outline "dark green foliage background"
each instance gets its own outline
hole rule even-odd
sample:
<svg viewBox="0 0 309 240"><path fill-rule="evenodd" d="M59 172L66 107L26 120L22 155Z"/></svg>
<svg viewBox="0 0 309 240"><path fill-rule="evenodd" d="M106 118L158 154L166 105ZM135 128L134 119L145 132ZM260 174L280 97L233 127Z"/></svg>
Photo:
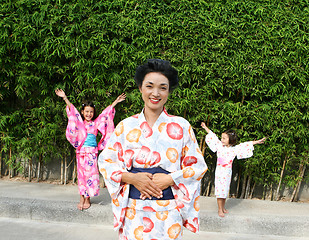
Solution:
<svg viewBox="0 0 309 240"><path fill-rule="evenodd" d="M121 0L88 1L76 0L1 0L0 9L0 117L1 151L7 153L11 147L15 159L36 157L43 154L45 162L60 156L70 148L65 136L66 120L63 101L54 94L55 87L64 89L73 105L79 106L84 99L92 99L100 111L110 104L122 92L128 93L127 101L118 105L115 122L141 111L143 104L133 79L135 68L149 58L161 58L171 61L180 72L180 87L173 92L167 105L169 113L182 116L190 121L196 132L199 141L206 135L199 125L203 120L217 135L229 128L236 129L241 142L268 136L266 145L257 146L254 157L240 162L246 174L250 174L255 182L264 185L270 185L279 181L283 160L288 158L284 184L294 187L298 179L300 163L308 164L308 104L309 100L308 43L308 1L233 1L163 0L151 1ZM214 155L206 148L205 158L210 170L214 171ZM19 168L18 161L6 160L9 166Z"/></svg>

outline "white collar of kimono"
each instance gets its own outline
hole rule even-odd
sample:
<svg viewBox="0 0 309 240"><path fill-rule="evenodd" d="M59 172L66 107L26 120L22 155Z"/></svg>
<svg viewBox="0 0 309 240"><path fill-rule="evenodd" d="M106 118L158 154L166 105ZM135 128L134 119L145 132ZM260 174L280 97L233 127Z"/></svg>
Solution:
<svg viewBox="0 0 309 240"><path fill-rule="evenodd" d="M153 127L156 126L156 125L166 121L167 117L170 116L167 112L165 107L164 106L163 110L153 126ZM138 117L138 121L140 125L141 124L146 121L146 119L144 113L144 107Z"/></svg>

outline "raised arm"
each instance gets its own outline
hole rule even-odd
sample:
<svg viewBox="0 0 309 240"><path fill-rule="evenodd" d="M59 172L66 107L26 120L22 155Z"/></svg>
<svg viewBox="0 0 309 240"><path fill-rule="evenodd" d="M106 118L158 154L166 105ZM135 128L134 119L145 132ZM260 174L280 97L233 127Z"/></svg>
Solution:
<svg viewBox="0 0 309 240"><path fill-rule="evenodd" d="M71 104L71 103L66 96L65 92L61 89L57 89L59 88L55 89L55 91L56 95L62 98L63 98L63 99L66 103L69 108L70 108Z"/></svg>
<svg viewBox="0 0 309 240"><path fill-rule="evenodd" d="M258 144L263 144L265 142L266 138L266 137L263 138L258 140L252 141L252 143L253 145Z"/></svg>
<svg viewBox="0 0 309 240"><path fill-rule="evenodd" d="M203 121L201 124L201 127L205 129L208 134L210 131L210 130Z"/></svg>
<svg viewBox="0 0 309 240"><path fill-rule="evenodd" d="M114 102L113 102L111 106L114 108L117 104L125 100L126 96L125 92L124 94L123 92L122 94L118 96Z"/></svg>

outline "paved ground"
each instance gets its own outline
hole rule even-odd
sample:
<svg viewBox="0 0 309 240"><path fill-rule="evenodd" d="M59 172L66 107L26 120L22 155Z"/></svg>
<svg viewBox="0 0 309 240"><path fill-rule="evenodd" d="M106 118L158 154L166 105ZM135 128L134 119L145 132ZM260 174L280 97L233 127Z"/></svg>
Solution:
<svg viewBox="0 0 309 240"><path fill-rule="evenodd" d="M117 240L117 233L113 230L111 226L101 225L58 222L36 221L24 219L6 218L0 218L0 225L1 239L10 240L15 240L19 239L28 240L77 240L92 239L113 240ZM186 230L184 232L183 240L199 240L203 239L220 240L297 240L307 240L308 238L289 237L268 235L239 234L235 233L224 233L206 232L202 231L198 234L194 234Z"/></svg>
<svg viewBox="0 0 309 240"><path fill-rule="evenodd" d="M79 199L77 186L67 185L68 186L40 183L29 183L0 180L0 226L1 238L8 240L13 239L44 239L48 240L71 239L75 240L88 238L109 240L117 239L117 234L112 229L112 217L110 199L106 189L102 189L100 196L92 199L93 204L90 209L81 212L75 207ZM230 212L224 219L217 216L216 198L201 197L201 231L200 235L193 234L187 231L184 232L184 240L207 239L219 240L224 239L262 239L284 240L291 239L300 240L309 239L309 203L301 203L275 202L255 200L228 199L227 206Z"/></svg>

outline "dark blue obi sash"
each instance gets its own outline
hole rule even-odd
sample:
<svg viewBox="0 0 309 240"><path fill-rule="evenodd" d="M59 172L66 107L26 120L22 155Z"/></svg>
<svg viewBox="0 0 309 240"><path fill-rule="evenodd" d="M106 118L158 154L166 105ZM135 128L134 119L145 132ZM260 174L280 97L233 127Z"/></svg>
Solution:
<svg viewBox="0 0 309 240"><path fill-rule="evenodd" d="M160 167L150 168L135 168L131 167L133 168L128 172L134 173L143 172L147 172L152 174L159 173L163 173L167 174L171 173L165 170ZM171 187L168 187L162 191L163 193L163 197L161 198L157 198L152 196L151 200L167 200L174 199L174 196ZM134 199L140 199L140 195L141 195L140 191L133 185L130 185L129 198Z"/></svg>

